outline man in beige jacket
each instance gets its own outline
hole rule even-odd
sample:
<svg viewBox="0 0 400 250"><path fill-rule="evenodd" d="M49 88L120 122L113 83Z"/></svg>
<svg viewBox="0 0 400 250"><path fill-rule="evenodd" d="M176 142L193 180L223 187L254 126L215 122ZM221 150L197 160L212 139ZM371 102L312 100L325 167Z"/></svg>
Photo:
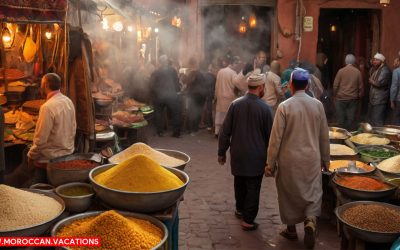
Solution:
<svg viewBox="0 0 400 250"><path fill-rule="evenodd" d="M364 92L363 87L362 76L360 70L354 66L356 59L354 55L348 54L345 58L345 64L347 65L340 69L336 75L333 86L333 94L335 99L336 117L338 126L352 131L355 127L355 118L358 106L359 101L362 97Z"/></svg>

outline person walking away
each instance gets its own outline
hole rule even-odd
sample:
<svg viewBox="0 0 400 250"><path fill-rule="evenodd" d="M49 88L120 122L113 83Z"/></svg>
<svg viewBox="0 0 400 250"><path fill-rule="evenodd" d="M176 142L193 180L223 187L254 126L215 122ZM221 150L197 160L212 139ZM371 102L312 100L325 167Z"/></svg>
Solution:
<svg viewBox="0 0 400 250"><path fill-rule="evenodd" d="M280 75L279 77L280 71L280 65L278 61L275 60L271 62L271 69L270 71L266 73L265 82L266 82L265 87L265 94L263 98L262 96L262 100L269 105L272 109L274 114L276 110L278 105L281 101L285 99L285 96L282 90L280 82L281 82Z"/></svg>
<svg viewBox="0 0 400 250"><path fill-rule="evenodd" d="M193 58L189 60L189 67L190 67L187 78L187 94L189 99L188 112L187 111L188 119L188 128L189 132L193 135L198 131L202 113L206 98L206 92L207 90L205 84L205 78L202 72L197 68L196 62L197 61Z"/></svg>
<svg viewBox="0 0 400 250"><path fill-rule="evenodd" d="M32 184L42 182L47 182L47 177L46 170L47 164L51 159L71 154L74 152L74 145L76 130L76 125L75 108L71 100L60 92L61 83L61 79L56 73L49 73L44 75L41 81L41 90L44 95L46 95L46 101L40 108L32 145L28 153L28 167L34 170L32 181Z"/></svg>
<svg viewBox="0 0 400 250"><path fill-rule="evenodd" d="M247 89L247 84L245 80L245 76L248 72L243 71L238 74L241 69L242 62L239 56L234 56L231 61L230 65L224 68L219 70L216 79L215 93L216 103L215 128L215 135L218 136L220 128L221 127L230 104L234 100L238 97L235 93L235 87L244 93Z"/></svg>
<svg viewBox="0 0 400 250"><path fill-rule="evenodd" d="M212 64L208 64L207 71L202 71L204 78L205 82L206 96L206 101L203 122L206 126L208 131L211 132L213 127L213 103L215 91L216 77L216 70Z"/></svg>
<svg viewBox="0 0 400 250"><path fill-rule="evenodd" d="M394 60L392 77L392 81L391 85L390 94L391 107L393 110L393 125L395 125L399 126L400 124L400 54L399 57Z"/></svg>
<svg viewBox="0 0 400 250"><path fill-rule="evenodd" d="M218 162L223 166L226 161L226 152L230 147L231 168L231 172L234 177L234 189L236 204L236 209L235 213L236 217L242 219L241 223L242 229L247 231L257 229L258 224L254 221L258 212L260 191L263 175L263 170L266 158L266 153L273 119L272 115L271 108L260 99L264 93L265 82L263 74L251 74L247 80L249 89L247 93L242 97L234 101L230 106L219 137L218 156Z"/></svg>
<svg viewBox="0 0 400 250"><path fill-rule="evenodd" d="M162 55L159 59L160 65L158 69L153 72L150 78L150 86L151 94L153 99L153 103L155 111L155 121L156 125L157 133L160 137L164 135L164 124L165 118L164 109L167 108L172 117L173 137L180 137L181 127L181 105L178 93L180 90L180 85L178 76L177 72L173 67L169 65L169 61L167 55Z"/></svg>
<svg viewBox="0 0 400 250"><path fill-rule="evenodd" d="M372 60L372 67L370 71L368 83L371 85L369 95L369 107L368 111L369 123L373 126L383 126L385 119L386 108L388 103L390 93L391 75L390 70L386 64L384 55L377 52Z"/></svg>
<svg viewBox="0 0 400 250"><path fill-rule="evenodd" d="M304 222L304 244L311 249L315 245L316 228L316 220L321 211L322 193L321 163L325 168L329 168L330 154L329 131L323 106L321 102L305 93L309 78L309 74L305 69L297 68L293 71L289 85L293 96L279 105L276 112L272 128L267 157L267 163L265 169L265 176L270 177L275 176L278 195L279 210L282 222L288 227L279 234L288 239L297 239L296 224Z"/></svg>
<svg viewBox="0 0 400 250"><path fill-rule="evenodd" d="M352 54L348 54L345 58L345 66L338 71L335 77L333 88L333 93L335 100L335 105L337 122L339 127L344 128L351 131L355 128L355 119L359 102L363 96L364 89L363 87L362 76L360 70L355 66L356 60L355 56Z"/></svg>

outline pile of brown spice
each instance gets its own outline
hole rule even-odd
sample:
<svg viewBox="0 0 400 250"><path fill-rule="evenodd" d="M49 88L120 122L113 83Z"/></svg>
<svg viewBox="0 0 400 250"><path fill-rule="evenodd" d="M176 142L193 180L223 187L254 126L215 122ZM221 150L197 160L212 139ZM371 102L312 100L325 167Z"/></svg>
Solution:
<svg viewBox="0 0 400 250"><path fill-rule="evenodd" d="M400 233L400 211L380 205L372 204L362 204L349 208L342 213L342 217L344 221L351 225L365 230L379 232Z"/></svg>

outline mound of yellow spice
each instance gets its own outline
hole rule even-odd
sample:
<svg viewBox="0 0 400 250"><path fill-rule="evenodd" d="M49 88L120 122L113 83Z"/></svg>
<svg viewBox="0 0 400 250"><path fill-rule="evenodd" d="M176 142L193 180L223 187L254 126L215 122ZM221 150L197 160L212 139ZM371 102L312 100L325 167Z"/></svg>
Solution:
<svg viewBox="0 0 400 250"><path fill-rule="evenodd" d="M77 220L70 224L64 227L57 233L57 237L99 237L101 242L101 248L95 248L98 249L106 249L137 250L152 249L158 244L159 244L163 236L162 230L148 221L131 217L125 217L112 210L103 213L97 216ZM86 248L75 247L71 247L71 249L84 249Z"/></svg>
<svg viewBox="0 0 400 250"><path fill-rule="evenodd" d="M156 162L144 155L135 155L127 160L101 173L94 177L95 181L99 184L112 189L135 192L158 192L176 189L180 187L184 184L177 176L161 166Z"/></svg>

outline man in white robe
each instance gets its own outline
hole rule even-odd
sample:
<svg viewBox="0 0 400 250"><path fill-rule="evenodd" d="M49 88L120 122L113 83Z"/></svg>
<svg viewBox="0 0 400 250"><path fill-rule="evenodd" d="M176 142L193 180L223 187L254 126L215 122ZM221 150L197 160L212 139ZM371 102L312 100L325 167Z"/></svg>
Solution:
<svg viewBox="0 0 400 250"><path fill-rule="evenodd" d="M316 217L320 215L322 196L322 189L321 166L329 167L330 156L328 126L323 106L321 102L305 93L309 78L309 72L300 68L296 68L291 75L290 88L293 96L280 104L277 109L274 120L270 139L267 157L267 165L264 172L266 176L276 176L276 182L281 221L288 226L280 234L289 239L298 239L295 225L304 221L304 244L311 249L315 245L316 226Z"/></svg>
<svg viewBox="0 0 400 250"><path fill-rule="evenodd" d="M225 68L221 69L218 73L216 79L215 93L216 103L215 128L215 135L218 136L219 132L224 120L229 107L232 101L238 97L235 92L235 88L243 92L247 92L247 84L245 75L249 72L242 73L244 72L236 73L240 71L242 63L240 57L235 56L232 60L231 64Z"/></svg>

